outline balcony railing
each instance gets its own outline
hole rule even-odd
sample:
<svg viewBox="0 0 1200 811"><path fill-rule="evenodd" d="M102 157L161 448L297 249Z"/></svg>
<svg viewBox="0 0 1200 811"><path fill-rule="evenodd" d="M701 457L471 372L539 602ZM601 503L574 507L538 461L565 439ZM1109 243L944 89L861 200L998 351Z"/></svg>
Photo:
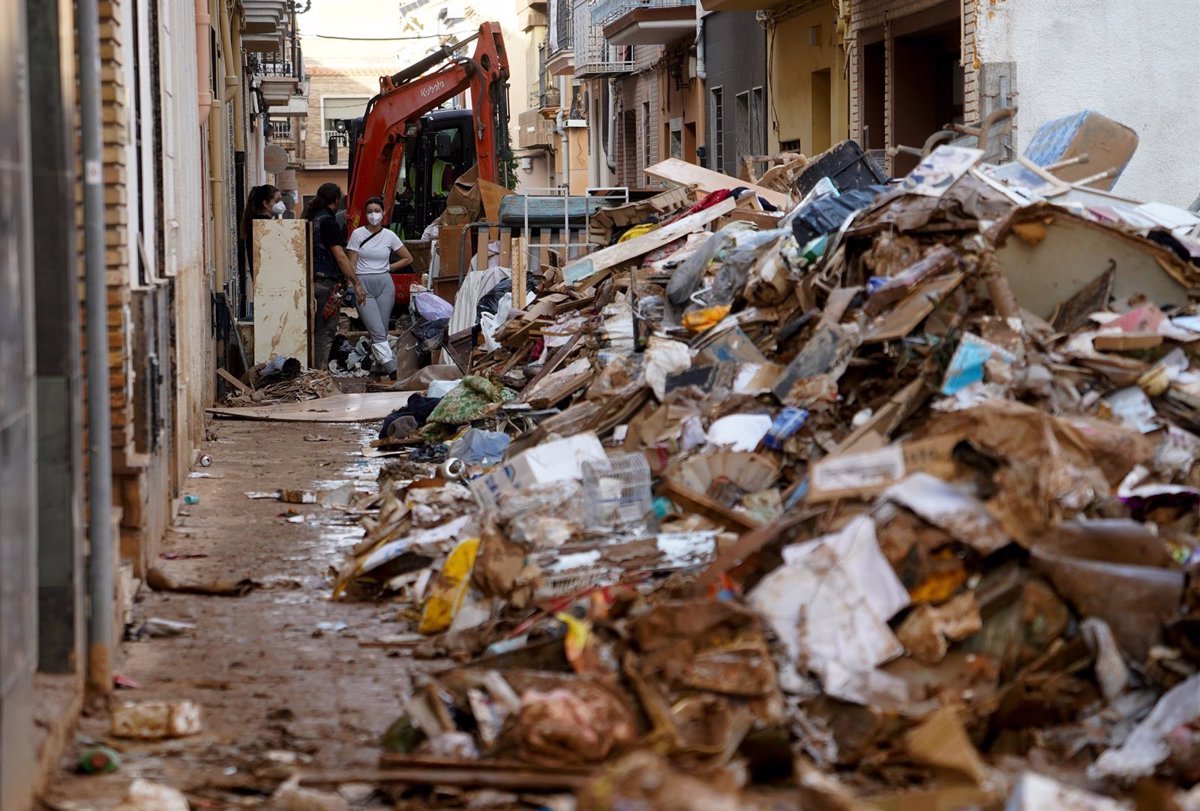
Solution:
<svg viewBox="0 0 1200 811"><path fill-rule="evenodd" d="M695 0L598 0L593 10L593 20L603 27L632 12L642 9L670 9L695 8Z"/></svg>
<svg viewBox="0 0 1200 811"><path fill-rule="evenodd" d="M650 45L665 45L683 38L694 38L697 24L694 0L599 0L593 11L593 21L601 30L611 46Z"/></svg>
<svg viewBox="0 0 1200 811"><path fill-rule="evenodd" d="M291 118L284 118L282 119L272 119L268 121L267 130L267 135L270 141L275 143L284 142L295 142L293 122Z"/></svg>
<svg viewBox="0 0 1200 811"><path fill-rule="evenodd" d="M574 51L575 73L576 77L597 76L614 76L631 72L633 68L633 49L629 47L618 47L610 46L604 36L600 17L595 16L597 11L607 11L607 0L575 0L573 15L574 31Z"/></svg>
<svg viewBox="0 0 1200 811"><path fill-rule="evenodd" d="M571 51L573 47L574 32L573 23L573 8L575 0L551 0L550 18L548 44L548 56L565 51Z"/></svg>

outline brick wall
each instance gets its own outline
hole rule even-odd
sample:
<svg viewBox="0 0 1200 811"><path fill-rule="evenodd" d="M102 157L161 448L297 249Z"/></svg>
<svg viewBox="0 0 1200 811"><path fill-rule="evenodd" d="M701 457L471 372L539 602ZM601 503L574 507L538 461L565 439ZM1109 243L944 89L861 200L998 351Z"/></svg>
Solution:
<svg viewBox="0 0 1200 811"><path fill-rule="evenodd" d="M968 125L977 121L982 117L982 102L979 72L980 68L976 44L977 28L977 0L963 0L962 21L963 34L962 49L962 62L964 74L964 117Z"/></svg>
<svg viewBox="0 0 1200 811"><path fill-rule="evenodd" d="M136 203L128 191L127 148L129 144L127 93L125 74L132 55L129 50L132 38L125 24L130 10L122 7L124 0L103 0L99 3L103 140L103 174L106 208L106 239L105 250L108 297L108 347L114 464L133 453L132 376L128 340L132 330L130 319L130 275L131 247L128 243L128 206Z"/></svg>
<svg viewBox="0 0 1200 811"><path fill-rule="evenodd" d="M323 135L324 123L321 100L326 97L361 97L368 99L379 93L379 77L394 70L381 67L342 69L325 66L311 66L308 71L310 78L305 140L306 167L317 169L328 168L327 143ZM344 167L348 160L348 151L343 148L340 152L341 163ZM338 181L344 184L344 172L343 179Z"/></svg>
<svg viewBox="0 0 1200 811"><path fill-rule="evenodd" d="M946 0L862 0L854 3L846 45L849 61L850 113L850 136L861 141L863 124L862 49L866 34L873 29L884 28L884 38L887 43L885 65L885 135L887 144L892 144L891 121L891 94L893 71L892 48L892 24L899 19L933 9L943 4ZM961 0L960 17L962 26L961 57L964 74L964 118L969 123L973 123L980 118L981 102L978 65L974 48L976 26L977 0Z"/></svg>

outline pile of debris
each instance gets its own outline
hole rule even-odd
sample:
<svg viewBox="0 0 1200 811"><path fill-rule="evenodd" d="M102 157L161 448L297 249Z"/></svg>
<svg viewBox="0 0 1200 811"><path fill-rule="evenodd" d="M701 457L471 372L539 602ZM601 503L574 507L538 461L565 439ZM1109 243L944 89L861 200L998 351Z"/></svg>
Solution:
<svg viewBox="0 0 1200 811"><path fill-rule="evenodd" d="M335 577L338 598L397 600L409 625L373 645L456 659L458 666L427 675L384 740L383 764L417 782L515 792L575 792L579 808L1001 808L1112 808L1155 807L1199 807L1200 729L1199 373L1193 348L1200 346L1200 220L1168 205L1140 204L1028 170L1044 188L980 164L980 151L944 146L892 185L819 183L787 213L767 210L753 188L679 192L605 211L604 247L561 267L539 268L533 305L511 311L459 380L428 382L376 445L400 457L386 468L366 536Z"/></svg>
<svg viewBox="0 0 1200 811"><path fill-rule="evenodd" d="M299 402L333 396L341 393L341 389L329 371L312 369L304 371L298 359L276 356L268 362L256 365L240 380L224 370L217 371L232 388L221 403L226 407L239 407L260 406Z"/></svg>

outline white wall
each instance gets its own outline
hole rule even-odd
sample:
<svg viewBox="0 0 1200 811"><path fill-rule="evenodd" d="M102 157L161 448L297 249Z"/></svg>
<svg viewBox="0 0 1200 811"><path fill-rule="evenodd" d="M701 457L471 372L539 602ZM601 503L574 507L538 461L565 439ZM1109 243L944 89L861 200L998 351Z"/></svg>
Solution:
<svg viewBox="0 0 1200 811"><path fill-rule="evenodd" d="M1140 138L1138 150L1113 191L1131 197L1188 206L1200 192L1200 0L993 0L981 3L978 26L978 48L980 63L1015 62L1016 102L1019 108L1017 146L1020 151L1040 124L1048 120L1085 109L1095 110L1134 129Z"/></svg>

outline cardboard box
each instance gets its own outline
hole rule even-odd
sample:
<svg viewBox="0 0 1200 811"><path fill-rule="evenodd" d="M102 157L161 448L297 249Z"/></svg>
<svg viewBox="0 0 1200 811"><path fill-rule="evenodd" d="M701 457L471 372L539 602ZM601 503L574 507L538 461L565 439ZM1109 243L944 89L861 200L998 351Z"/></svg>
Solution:
<svg viewBox="0 0 1200 811"><path fill-rule="evenodd" d="M538 445L495 467L488 473L471 481L470 488L482 508L494 507L502 494L534 485L582 479L582 462L589 461L602 461L607 458L604 448L594 433L590 432Z"/></svg>

